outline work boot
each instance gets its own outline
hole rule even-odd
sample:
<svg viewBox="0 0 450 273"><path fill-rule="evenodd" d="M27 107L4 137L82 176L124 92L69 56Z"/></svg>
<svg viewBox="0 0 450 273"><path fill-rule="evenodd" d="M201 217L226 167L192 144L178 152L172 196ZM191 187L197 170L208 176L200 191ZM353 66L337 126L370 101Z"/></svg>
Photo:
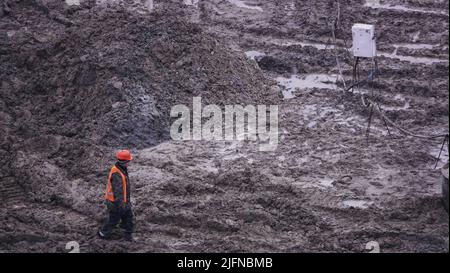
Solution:
<svg viewBox="0 0 450 273"><path fill-rule="evenodd" d="M110 237L108 236L103 233L102 232L100 228L97 233L98 237L102 239L107 239Z"/></svg>

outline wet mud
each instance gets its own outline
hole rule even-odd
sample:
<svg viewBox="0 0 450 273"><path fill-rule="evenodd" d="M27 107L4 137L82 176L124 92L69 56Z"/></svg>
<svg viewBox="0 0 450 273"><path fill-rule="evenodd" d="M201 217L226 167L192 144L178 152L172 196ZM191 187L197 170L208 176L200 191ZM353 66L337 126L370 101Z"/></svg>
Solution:
<svg viewBox="0 0 450 273"><path fill-rule="evenodd" d="M206 0L187 5L173 1L156 1L150 10L148 3L117 1L82 1L70 4L48 0L2 1L0 16L0 110L0 182L0 252L68 252L65 247L69 241L79 242L81 252L366 252L366 244L373 241L379 243L382 252L449 252L448 215L441 204L441 170L434 169L443 139L426 140L403 136L396 128L387 128L379 117L374 119L368 140L366 136L368 112L360 103L359 94L374 92L368 85L359 86L353 94L343 94L334 52L339 54L345 80L350 83L352 75L352 60L344 48L350 47L352 23L376 23L380 73L374 85L376 97L389 118L409 130L423 134L448 134L448 2L426 0L380 2L380 6L371 6L361 0L341 1L341 15L336 48L332 42L330 26L336 11L336 1L262 0L242 1ZM258 143L247 141L172 141L168 133L170 107L179 103L190 105L193 96L201 96L207 104L279 104L279 145L274 152L260 152ZM111 241L99 240L94 234L104 216L103 195L108 169L114 162L113 150L129 147L136 156L130 170L133 192L132 200L137 224L134 243L123 241L118 230ZM370 62L362 61L360 75L369 74ZM437 167L443 166L449 158L445 148Z"/></svg>

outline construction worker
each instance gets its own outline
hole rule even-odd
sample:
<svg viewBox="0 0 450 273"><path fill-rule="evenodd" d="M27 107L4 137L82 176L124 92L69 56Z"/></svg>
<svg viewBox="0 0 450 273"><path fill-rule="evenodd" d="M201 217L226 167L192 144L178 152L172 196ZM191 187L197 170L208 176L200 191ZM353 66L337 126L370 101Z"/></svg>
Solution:
<svg viewBox="0 0 450 273"><path fill-rule="evenodd" d="M132 158L130 151L126 150L121 150L116 153L117 162L111 169L108 177L107 186L105 197L108 214L108 218L103 226L99 229L98 233L99 237L105 239L109 238L113 229L120 223L119 227L125 230L125 239L131 241L134 223L133 225L133 216L130 199L130 185L127 167Z"/></svg>

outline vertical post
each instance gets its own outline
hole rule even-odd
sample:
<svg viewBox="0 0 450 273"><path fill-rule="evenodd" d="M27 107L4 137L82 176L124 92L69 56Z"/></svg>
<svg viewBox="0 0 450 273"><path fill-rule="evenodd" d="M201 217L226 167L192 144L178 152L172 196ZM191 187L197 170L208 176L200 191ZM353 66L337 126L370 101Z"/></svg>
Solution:
<svg viewBox="0 0 450 273"><path fill-rule="evenodd" d="M359 63L359 57L356 57L355 62L353 68L353 77L352 82L353 80L352 85L352 93L354 92L354 88L356 84L357 78L356 80L357 74L357 67Z"/></svg>

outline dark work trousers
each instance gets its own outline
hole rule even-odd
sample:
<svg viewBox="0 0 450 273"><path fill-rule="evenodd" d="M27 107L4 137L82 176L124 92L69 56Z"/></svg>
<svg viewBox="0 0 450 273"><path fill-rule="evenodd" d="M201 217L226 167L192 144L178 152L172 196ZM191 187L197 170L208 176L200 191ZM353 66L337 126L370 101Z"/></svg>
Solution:
<svg viewBox="0 0 450 273"><path fill-rule="evenodd" d="M131 206L126 206L121 208L121 207L117 205L107 201L106 203L108 212L108 217L105 223L100 230L102 234L106 237L110 236L113 229L120 223L119 227L124 229L128 236L132 234L134 226L134 222L132 210Z"/></svg>

